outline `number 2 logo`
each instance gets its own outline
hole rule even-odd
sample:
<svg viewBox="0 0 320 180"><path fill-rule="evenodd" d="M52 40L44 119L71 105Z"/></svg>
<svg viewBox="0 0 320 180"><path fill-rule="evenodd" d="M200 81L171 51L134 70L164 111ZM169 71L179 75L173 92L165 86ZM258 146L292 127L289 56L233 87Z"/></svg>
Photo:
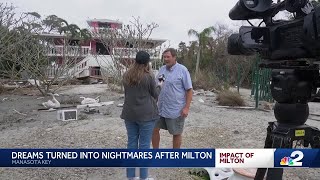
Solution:
<svg viewBox="0 0 320 180"><path fill-rule="evenodd" d="M304 156L303 152L299 151L295 151L293 152L292 152L290 156L292 161L292 163L290 163L290 165L295 166L302 166L302 162L298 162L302 160Z"/></svg>

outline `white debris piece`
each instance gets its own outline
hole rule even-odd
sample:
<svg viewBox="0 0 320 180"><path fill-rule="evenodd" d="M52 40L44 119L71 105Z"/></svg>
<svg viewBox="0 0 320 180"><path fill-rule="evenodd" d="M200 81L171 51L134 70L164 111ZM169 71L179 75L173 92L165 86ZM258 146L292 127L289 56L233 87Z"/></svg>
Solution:
<svg viewBox="0 0 320 180"><path fill-rule="evenodd" d="M77 105L78 110L79 108L94 107L106 106L114 104L114 101L111 101L107 102L103 102L91 104L79 105Z"/></svg>
<svg viewBox="0 0 320 180"><path fill-rule="evenodd" d="M81 102L82 105L91 104L99 103L100 101L100 96L96 97L95 99L91 98L81 97L79 98L83 99Z"/></svg>
<svg viewBox="0 0 320 180"><path fill-rule="evenodd" d="M193 95L204 95L205 93L206 92L202 89L198 89L200 90L195 90L193 91Z"/></svg>
<svg viewBox="0 0 320 180"><path fill-rule="evenodd" d="M222 180L227 179L233 175L234 173L231 168L220 168L222 169L214 168L204 168L208 173L210 177L210 180Z"/></svg>
<svg viewBox="0 0 320 180"><path fill-rule="evenodd" d="M204 95L208 97L214 97L215 95L216 94L210 91L205 91Z"/></svg>
<svg viewBox="0 0 320 180"><path fill-rule="evenodd" d="M52 101L50 100L46 101L48 102L43 102L42 105L46 108L59 108L60 106L60 104L55 97L55 96L59 96L59 94L55 94L49 93L47 94L52 96Z"/></svg>

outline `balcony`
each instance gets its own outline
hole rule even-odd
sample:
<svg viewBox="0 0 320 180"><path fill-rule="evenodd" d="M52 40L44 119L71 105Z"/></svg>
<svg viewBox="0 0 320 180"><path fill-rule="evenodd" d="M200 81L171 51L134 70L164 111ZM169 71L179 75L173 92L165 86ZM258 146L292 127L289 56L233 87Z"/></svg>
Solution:
<svg viewBox="0 0 320 180"><path fill-rule="evenodd" d="M82 47L76 46L56 46L52 47L47 47L45 51L45 54L48 56L83 56L81 57L86 56L90 54L90 46L80 46Z"/></svg>
<svg viewBox="0 0 320 180"><path fill-rule="evenodd" d="M134 59L138 50L139 49L133 48L115 48L114 47L113 52L114 57L119 58L127 58ZM145 51L149 53L150 55L150 59L161 59L160 54L160 53L159 49L142 49Z"/></svg>

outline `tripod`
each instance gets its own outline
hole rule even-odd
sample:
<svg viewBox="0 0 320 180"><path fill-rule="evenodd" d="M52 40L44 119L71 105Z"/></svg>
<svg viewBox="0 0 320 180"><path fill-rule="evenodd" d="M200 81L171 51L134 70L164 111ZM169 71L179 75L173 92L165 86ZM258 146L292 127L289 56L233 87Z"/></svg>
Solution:
<svg viewBox="0 0 320 180"><path fill-rule="evenodd" d="M305 124L309 115L309 110L308 101L312 99L316 91L316 87L320 87L319 80L319 70L317 69L306 70L302 69L273 69L271 74L272 78L270 89L271 89L272 96L277 102L275 105L274 112L277 122L269 122L267 130L267 135L264 148L293 148L293 141L301 141L303 146L306 147L311 146L311 148L320 148L320 130L317 128L309 126ZM282 180L283 168L268 168L268 173L266 168L258 168L255 178L255 180L261 180L264 178L266 171L267 173L266 180Z"/></svg>
<svg viewBox="0 0 320 180"><path fill-rule="evenodd" d="M276 122L270 122L268 127L267 130L267 137L265 143L265 148L292 148L293 141L296 140L303 140L305 144L303 144L306 148L310 144L312 148L320 148L320 140L319 142L320 133L319 129L306 125L297 126L293 126L283 125ZM283 169L281 168L269 168L268 170L266 179L269 180L281 180L282 178L283 173ZM259 168L256 173L255 180L262 180L264 177L267 170L266 168ZM298 131L302 131L300 130L304 130L306 135L307 133L309 137L295 137L295 132Z"/></svg>

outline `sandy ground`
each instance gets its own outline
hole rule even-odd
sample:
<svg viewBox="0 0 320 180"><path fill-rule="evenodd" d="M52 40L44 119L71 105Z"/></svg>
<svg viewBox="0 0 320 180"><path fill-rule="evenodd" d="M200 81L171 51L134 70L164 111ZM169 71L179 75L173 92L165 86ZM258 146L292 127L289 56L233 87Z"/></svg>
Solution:
<svg viewBox="0 0 320 180"><path fill-rule="evenodd" d="M126 132L123 121L119 117L122 108L115 106L123 101L123 95L108 90L107 86L102 84L97 85L75 86L64 87L59 93L58 100L63 101L70 99L79 99L80 96L91 97L101 96L101 101L115 101L114 105L99 108L101 114L88 115L80 113L81 120L75 121L64 122L56 120L56 112L51 112L37 111L41 103L49 98L37 99L39 96L34 92L25 93L30 95L0 95L0 148L125 148L127 139ZM263 148L266 134L266 128L269 121L274 121L273 112L268 112L256 110L237 110L221 108L216 107L215 97L194 96L189 116L186 121L182 148ZM2 168L0 171L0 179L76 179L97 180L108 179L112 180L125 179L125 169L121 168L18 168ZM172 168L174 169L162 168L154 168L150 170L150 175L158 180L182 180L195 179L187 172L191 169ZM320 169L286 169L284 174L284 179L293 180L303 179L314 180L320 179ZM161 131L161 148L171 148L171 137L166 131ZM255 103L249 98L250 90L241 89L241 93L249 106ZM317 113L320 108L320 103L309 103L311 113ZM307 124L320 128L320 121L308 120ZM16 114L13 109L26 114L27 116ZM199 101L200 97L205 103ZM4 98L9 98L4 101L1 100ZM31 97L30 94L36 94Z"/></svg>

